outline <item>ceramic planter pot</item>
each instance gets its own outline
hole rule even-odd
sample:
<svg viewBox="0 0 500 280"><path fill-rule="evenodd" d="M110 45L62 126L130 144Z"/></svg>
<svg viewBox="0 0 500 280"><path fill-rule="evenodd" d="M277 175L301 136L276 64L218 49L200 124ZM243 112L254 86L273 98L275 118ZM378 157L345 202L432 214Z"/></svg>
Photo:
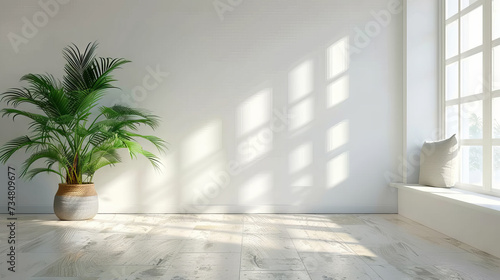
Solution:
<svg viewBox="0 0 500 280"><path fill-rule="evenodd" d="M59 184L59 187L54 199L54 214L61 220L69 220L71 221L92 219L98 212L98 197L92 182L87 184Z"/></svg>

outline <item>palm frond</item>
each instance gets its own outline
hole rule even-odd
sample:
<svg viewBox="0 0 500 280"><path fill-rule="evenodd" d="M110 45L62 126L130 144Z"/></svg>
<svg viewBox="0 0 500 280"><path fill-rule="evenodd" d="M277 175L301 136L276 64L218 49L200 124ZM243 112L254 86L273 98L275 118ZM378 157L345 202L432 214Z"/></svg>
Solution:
<svg viewBox="0 0 500 280"><path fill-rule="evenodd" d="M142 135L134 133L128 132L126 132L127 135L131 137L136 137L141 138L147 140L152 143L156 147L158 151L163 152L168 149L167 147L167 143L162 139L158 137L150 135Z"/></svg>
<svg viewBox="0 0 500 280"><path fill-rule="evenodd" d="M146 110L131 108L126 106L120 105L115 105L111 107L101 107L101 112L109 119L117 119L123 121L128 121L131 126L135 128L133 125L136 124L144 124L154 129L158 127L159 123L159 117L155 115L151 114Z"/></svg>
<svg viewBox="0 0 500 280"><path fill-rule="evenodd" d="M75 44L71 46L66 47L63 52L63 55L66 61L66 64L64 68L66 74L63 79L63 84L65 88L66 92L71 93L72 92L85 90L90 89L92 85L89 81L85 80L84 73L91 67L94 62L95 56L95 51L98 45L95 41L94 43L89 43L83 53L79 49Z"/></svg>
<svg viewBox="0 0 500 280"><path fill-rule="evenodd" d="M58 163L62 166L66 166L68 163L64 157L61 153L61 152L56 149L52 148L48 148L37 152L33 154L24 162L21 173L21 176L25 176L32 165L33 164L37 161L41 159L46 159L48 162L49 167L51 167L54 163Z"/></svg>
<svg viewBox="0 0 500 280"><path fill-rule="evenodd" d="M155 145L158 151L165 151L166 143L158 137L130 132L137 130L142 125L148 126L154 129L158 127L159 117L145 110L116 105L115 106L99 108L100 112L92 119L96 113L93 109L99 104L107 89L116 87L112 84L115 80L112 75L114 71L130 61L120 58L95 58L96 42L87 45L82 52L74 43L63 50L63 56L66 61L62 82L49 74L28 74L21 77L21 82L26 83L26 87L12 88L1 94L1 100L14 108L0 109L1 117L10 117L14 119L18 116L27 118L31 121L28 129L31 136L22 136L9 141L0 148L0 162L4 163L18 151L23 149L31 154L23 165L21 175L30 179L43 172L55 173L68 183L79 183L83 180L82 174L92 177L99 168L121 162L117 149L127 149L133 159L141 154L148 158L155 168L159 167L160 159L144 149L136 140L143 139ZM43 160L46 168L32 168ZM23 104L31 106L32 111L17 107Z"/></svg>
<svg viewBox="0 0 500 280"><path fill-rule="evenodd" d="M2 96L1 101L6 101L7 105L11 105L14 107L16 107L23 103L28 103L34 105L39 108L43 107L43 102L42 102L34 97L31 92L28 88L12 88L7 91L3 93L2 92Z"/></svg>
<svg viewBox="0 0 500 280"><path fill-rule="evenodd" d="M31 147L36 145L41 144L41 143L27 136L21 136L11 140L5 144L0 148L0 161L5 164L10 157L16 152L19 150L24 149L22 148L27 149Z"/></svg>
<svg viewBox="0 0 500 280"><path fill-rule="evenodd" d="M28 179L28 180L32 180L35 176L41 173L54 173L58 175L62 178L64 177L61 173L50 168L36 168L29 170L24 177Z"/></svg>
<svg viewBox="0 0 500 280"><path fill-rule="evenodd" d="M93 176L96 171L104 166L113 165L122 161L117 151L118 150L110 145L109 146L97 147L93 150L89 154L86 158L86 163L82 172L88 176Z"/></svg>
<svg viewBox="0 0 500 280"><path fill-rule="evenodd" d="M130 154L132 158L136 158L138 154L140 154L146 157L150 162L153 166L154 168L159 170L161 166L162 165L159 157L148 151L144 150L140 144L136 142L132 141L122 141L125 145L129 151Z"/></svg>
<svg viewBox="0 0 500 280"><path fill-rule="evenodd" d="M12 116L13 121L17 116L23 116L28 118L34 121L35 122L42 124L46 124L49 120L50 119L46 116L29 112L24 111L10 108L5 108L1 110L0 111L2 113L2 117L7 116Z"/></svg>
<svg viewBox="0 0 500 280"><path fill-rule="evenodd" d="M73 114L78 117L85 118L89 113L92 109L96 107L99 100L103 97L103 92L93 91L89 93L83 92L75 92L71 98L71 102L69 105Z"/></svg>
<svg viewBox="0 0 500 280"><path fill-rule="evenodd" d="M156 170L160 170L162 165L162 164L159 157L150 152L142 149L140 153L147 158Z"/></svg>
<svg viewBox="0 0 500 280"><path fill-rule="evenodd" d="M32 73L24 75L21 79L21 81L26 81L29 85L29 89L33 92L33 96L38 99L42 99L52 92L61 89L60 83L52 75L46 74L30 74Z"/></svg>
<svg viewBox="0 0 500 280"><path fill-rule="evenodd" d="M141 153L142 149L143 150L141 145L139 143L132 141L122 139L121 141L128 150L130 155L133 159L137 157L137 155Z"/></svg>
<svg viewBox="0 0 500 280"><path fill-rule="evenodd" d="M22 94L23 101L27 102L26 98L30 99L29 101L43 111L50 117L55 117L69 113L68 112L68 101L64 90L58 81L53 76L46 74L47 75L37 74L27 74L22 77L20 81L26 81L29 85L26 92L23 94L18 91L13 93L18 95Z"/></svg>
<svg viewBox="0 0 500 280"><path fill-rule="evenodd" d="M116 81L111 74L115 69L119 69L123 65L131 61L119 58L101 58L95 60L90 70L85 72L84 75L92 84L92 90L100 92L106 89L115 88L112 84L112 82Z"/></svg>
<svg viewBox="0 0 500 280"><path fill-rule="evenodd" d="M51 119L46 116L42 115L15 109L9 108L5 108L0 111L2 113L2 117L7 116L11 116L13 120L18 116L23 116L33 121L29 124L29 128L36 132L39 132L41 136L46 137L50 131L55 130L59 130L50 126Z"/></svg>

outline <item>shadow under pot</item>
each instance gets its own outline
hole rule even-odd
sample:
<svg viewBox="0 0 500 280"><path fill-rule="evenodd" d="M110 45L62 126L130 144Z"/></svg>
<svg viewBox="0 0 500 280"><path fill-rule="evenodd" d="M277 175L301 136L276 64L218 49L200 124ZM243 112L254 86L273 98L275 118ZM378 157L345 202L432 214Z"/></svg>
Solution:
<svg viewBox="0 0 500 280"><path fill-rule="evenodd" d="M54 214L61 220L75 221L92 219L98 213L98 196L93 183L79 184L65 184L61 183L55 196L54 201Z"/></svg>

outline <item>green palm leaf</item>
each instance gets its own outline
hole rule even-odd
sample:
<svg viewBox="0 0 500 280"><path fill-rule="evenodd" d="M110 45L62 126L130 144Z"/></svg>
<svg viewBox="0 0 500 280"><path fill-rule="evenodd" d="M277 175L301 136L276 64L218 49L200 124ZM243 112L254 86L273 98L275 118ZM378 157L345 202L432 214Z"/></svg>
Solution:
<svg viewBox="0 0 500 280"><path fill-rule="evenodd" d="M166 150L166 143L159 137L130 132L136 130L142 125L156 129L159 124L159 118L145 110L116 105L112 106L100 106L98 114L94 110L104 96L107 89L114 88L113 72L130 61L120 58L96 58L95 53L98 43L89 43L82 52L74 43L63 50L63 56L66 61L62 82L48 74L25 74L20 81L26 83L26 87L12 88L1 94L1 100L13 107L0 110L2 116L15 118L19 116L30 119L29 135L18 137L4 144L0 149L0 161L4 163L18 151L23 150L31 154L24 162L21 175L30 179L41 173L55 173L68 183L83 183L83 175L88 176L86 180L91 180L97 170L105 166L113 165L121 161L116 151L127 148L132 158L143 155L158 169L161 164L160 159L146 150L136 141L141 139L153 143L160 152ZM30 106L31 110L18 109L20 105ZM46 168L33 168L43 161Z"/></svg>
<svg viewBox="0 0 500 280"><path fill-rule="evenodd" d="M91 84L85 79L84 74L92 65L95 59L95 55L94 53L97 47L97 43L93 42L95 43L88 44L83 54L76 45L69 46L64 49L63 55L67 62L64 68L66 75L63 79L63 82L66 92L70 93L72 92L86 90L90 88Z"/></svg>
<svg viewBox="0 0 500 280"><path fill-rule="evenodd" d="M41 173L54 173L58 175L62 178L63 176L61 173L50 168L34 168L30 170L29 171L24 177L28 179L28 180L32 180L35 176Z"/></svg>
<svg viewBox="0 0 500 280"><path fill-rule="evenodd" d="M16 152L19 150L24 149L28 149L34 146L41 144L41 143L34 140L27 136L21 136L11 140L5 144L0 148L0 161L5 164L10 157Z"/></svg>
<svg viewBox="0 0 500 280"><path fill-rule="evenodd" d="M49 166L52 166L54 163L59 162L65 162L65 159L63 154L59 150L52 148L48 148L37 152L33 154L24 162L21 173L21 176L25 176L32 165L33 164L37 161L43 159L45 159ZM67 165L68 163L64 164Z"/></svg>

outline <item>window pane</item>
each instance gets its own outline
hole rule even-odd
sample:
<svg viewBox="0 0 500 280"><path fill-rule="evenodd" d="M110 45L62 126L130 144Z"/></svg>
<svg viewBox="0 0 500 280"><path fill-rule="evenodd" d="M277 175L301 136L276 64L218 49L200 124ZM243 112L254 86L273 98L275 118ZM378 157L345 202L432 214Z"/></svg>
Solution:
<svg viewBox="0 0 500 280"><path fill-rule="evenodd" d="M482 27L482 6L481 6L461 17L461 51L462 53L480 45L482 45L482 32L483 34Z"/></svg>
<svg viewBox="0 0 500 280"><path fill-rule="evenodd" d="M482 185L483 155L482 147L478 146L461 146L461 180L462 183L478 185Z"/></svg>
<svg viewBox="0 0 500 280"><path fill-rule="evenodd" d="M446 0L446 18L448 18L454 15L458 12L458 0Z"/></svg>
<svg viewBox="0 0 500 280"><path fill-rule="evenodd" d="M446 100L454 99L458 98L458 62L456 62L446 66L446 90L445 88L446 96Z"/></svg>
<svg viewBox="0 0 500 280"><path fill-rule="evenodd" d="M500 190L500 147L493 147L493 188L499 190Z"/></svg>
<svg viewBox="0 0 500 280"><path fill-rule="evenodd" d="M498 47L493 48L493 61L492 65L493 73L493 77L492 86L493 90L497 90L500 89L500 46L496 46Z"/></svg>
<svg viewBox="0 0 500 280"><path fill-rule="evenodd" d="M465 8L474 3L478 1L479 0L461 0L461 10L465 9Z"/></svg>
<svg viewBox="0 0 500 280"><path fill-rule="evenodd" d="M483 71L482 64L482 53L478 53L462 60L461 63L462 68L461 71L461 97L466 96L474 94L482 93L483 89L482 82Z"/></svg>
<svg viewBox="0 0 500 280"><path fill-rule="evenodd" d="M482 101L476 101L472 102L468 102L461 105L461 139L482 139L483 133L483 127L482 120L483 114L482 105Z"/></svg>
<svg viewBox="0 0 500 280"><path fill-rule="evenodd" d="M492 132L493 138L500 138L500 98L494 98L492 101L492 118L493 116L492 125Z"/></svg>
<svg viewBox="0 0 500 280"><path fill-rule="evenodd" d="M458 105L454 105L452 106L447 106L446 109L446 136L447 138L453 135L454 134L458 134Z"/></svg>
<svg viewBox="0 0 500 280"><path fill-rule="evenodd" d="M492 26L492 38L495 39L499 38L500 36L500 0L494 0L492 10L493 8L492 15L492 21L493 19Z"/></svg>
<svg viewBox="0 0 500 280"><path fill-rule="evenodd" d="M458 55L458 20L455 20L446 26L446 58L449 58Z"/></svg>

